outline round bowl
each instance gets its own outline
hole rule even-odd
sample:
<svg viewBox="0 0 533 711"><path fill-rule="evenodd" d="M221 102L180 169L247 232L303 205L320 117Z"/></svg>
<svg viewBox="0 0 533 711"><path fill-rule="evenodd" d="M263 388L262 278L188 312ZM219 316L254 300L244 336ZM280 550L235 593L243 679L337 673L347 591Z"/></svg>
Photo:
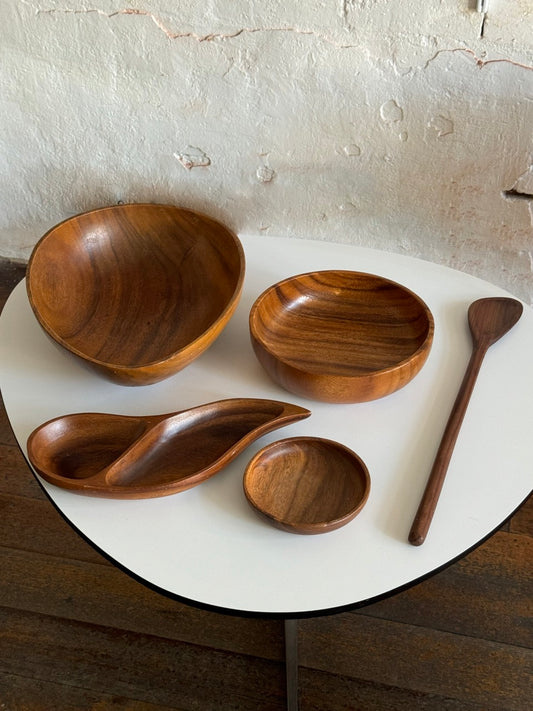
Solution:
<svg viewBox="0 0 533 711"><path fill-rule="evenodd" d="M246 468L243 481L245 496L254 509L275 526L292 533L313 534L324 533L341 527L353 519L366 503L370 490L370 478L366 466L354 452L339 443L327 439L312 437L292 437L266 446L255 455Z"/></svg>
<svg viewBox="0 0 533 711"><path fill-rule="evenodd" d="M65 220L47 232L36 245L29 260L26 283L30 304L41 326L54 341L114 382L129 385L143 385L159 381L181 370L204 351L219 335L233 314L241 294L245 265L243 248L236 235L220 223L202 214L173 206L153 204L125 204L90 211Z"/></svg>
<svg viewBox="0 0 533 711"><path fill-rule="evenodd" d="M334 403L348 403L368 401L385 396L406 385L420 370L428 357L433 339L434 323L430 310L416 294L397 283L376 275L353 271L331 270L311 272L288 278L272 286L262 293L252 306L249 321L251 340L257 358L271 378L287 390L307 398Z"/></svg>

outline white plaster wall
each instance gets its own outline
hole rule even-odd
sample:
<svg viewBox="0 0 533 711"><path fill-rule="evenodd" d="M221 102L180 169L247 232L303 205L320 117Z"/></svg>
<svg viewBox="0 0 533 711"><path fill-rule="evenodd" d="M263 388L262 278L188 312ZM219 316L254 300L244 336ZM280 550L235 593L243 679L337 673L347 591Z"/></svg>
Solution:
<svg viewBox="0 0 533 711"><path fill-rule="evenodd" d="M481 15L472 0L265 0L256 3L233 0L4 0L0 5L0 256L25 259L46 227L80 211L121 201L170 202L206 211L240 232L351 242L419 256L469 271L499 284L532 303L533 292L533 0L488 0L488 13Z"/></svg>

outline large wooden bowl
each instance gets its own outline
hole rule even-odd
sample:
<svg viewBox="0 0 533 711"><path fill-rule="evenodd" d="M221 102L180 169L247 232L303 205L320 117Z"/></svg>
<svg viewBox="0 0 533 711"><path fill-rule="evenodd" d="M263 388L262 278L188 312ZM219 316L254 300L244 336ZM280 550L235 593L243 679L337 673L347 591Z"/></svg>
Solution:
<svg viewBox="0 0 533 711"><path fill-rule="evenodd" d="M128 204L104 208L81 214L60 223L44 235L34 249L28 265L27 286L30 303L39 322L48 335L61 346L115 382L130 385L143 385L159 381L182 369L203 352L220 334L235 310L242 288L245 264L243 249L236 235L224 226L207 216L173 206L150 204Z"/></svg>
<svg viewBox="0 0 533 711"><path fill-rule="evenodd" d="M293 437L268 445L258 452L246 468L243 481L245 496L254 509L268 521L279 528L291 532L305 534L323 533L339 528L353 519L360 511L366 502L370 491L370 477L365 464L353 451L335 441L313 437Z"/></svg>
<svg viewBox="0 0 533 711"><path fill-rule="evenodd" d="M428 357L433 339L434 323L430 310L418 296L401 285L376 275L353 271L332 270L307 273L289 278L274 285L261 294L252 307L249 320L252 345L259 361L273 380L289 391L316 400L338 403L362 402L385 396L406 385L420 370Z"/></svg>

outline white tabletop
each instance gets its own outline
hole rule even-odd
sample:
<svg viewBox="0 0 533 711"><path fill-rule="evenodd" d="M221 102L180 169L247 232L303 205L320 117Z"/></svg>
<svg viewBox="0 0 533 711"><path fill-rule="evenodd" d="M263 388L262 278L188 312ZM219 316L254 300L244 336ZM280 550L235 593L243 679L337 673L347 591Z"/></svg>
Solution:
<svg viewBox="0 0 533 711"><path fill-rule="evenodd" d="M186 369L159 384L130 388L107 382L55 346L44 335L30 309L24 283L17 285L0 317L0 386L11 425L24 454L29 433L44 421L66 413L88 411L139 414L165 413L228 397L261 397L295 402L313 411L310 418L260 438L223 471L194 489L168 497L142 500L112 500L81 496L42 482L45 491L71 524L116 563L147 584L180 599L233 612L295 616L330 611L375 600L424 577L465 553L497 528L529 496L533 483L531 436L533 429L533 310L526 306L519 324L488 351L470 403L427 541L420 547L409 546L407 537L445 424L467 364L471 346L465 312L474 299L507 293L470 275L412 258L344 245L296 239L241 236L248 264L241 302L229 325L211 348ZM419 294L432 310L436 324L432 351L421 373L407 387L381 400L363 404L333 405L306 400L281 389L267 377L253 354L248 333L248 313L253 302L264 288L285 277L312 270L337 268L371 272L396 280ZM250 508L241 489L244 468L255 452L267 443L294 435L312 435L337 440L357 452L367 464L373 485L365 509L345 527L327 534L305 536L284 532L269 525Z"/></svg>

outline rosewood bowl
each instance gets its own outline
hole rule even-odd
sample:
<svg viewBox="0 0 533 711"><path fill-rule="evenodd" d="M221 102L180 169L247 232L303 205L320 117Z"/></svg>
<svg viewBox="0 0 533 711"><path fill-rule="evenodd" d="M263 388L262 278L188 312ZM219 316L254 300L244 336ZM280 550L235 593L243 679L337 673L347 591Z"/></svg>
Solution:
<svg viewBox="0 0 533 711"><path fill-rule="evenodd" d="M353 451L334 441L315 437L292 437L266 446L255 455L246 468L243 481L245 496L254 509L268 521L277 527L290 532L305 534L324 533L341 527L353 519L360 511L366 502L370 491L370 478L366 466Z"/></svg>
<svg viewBox="0 0 533 711"><path fill-rule="evenodd" d="M310 399L335 403L350 403L368 401L385 396L404 386L420 371L428 356L433 341L434 323L430 309L414 292L397 283L376 275L355 271L330 270L312 272L288 278L272 286L262 293L252 306L249 319L251 340L257 358L272 379L287 390Z"/></svg>
<svg viewBox="0 0 533 711"><path fill-rule="evenodd" d="M126 204L90 211L65 220L46 233L35 246L29 261L26 283L30 304L42 328L58 344L113 381L125 385L143 385L159 381L179 371L202 353L219 335L233 314L241 294L245 265L243 248L236 235L220 223L204 215L174 206L151 204Z"/></svg>

